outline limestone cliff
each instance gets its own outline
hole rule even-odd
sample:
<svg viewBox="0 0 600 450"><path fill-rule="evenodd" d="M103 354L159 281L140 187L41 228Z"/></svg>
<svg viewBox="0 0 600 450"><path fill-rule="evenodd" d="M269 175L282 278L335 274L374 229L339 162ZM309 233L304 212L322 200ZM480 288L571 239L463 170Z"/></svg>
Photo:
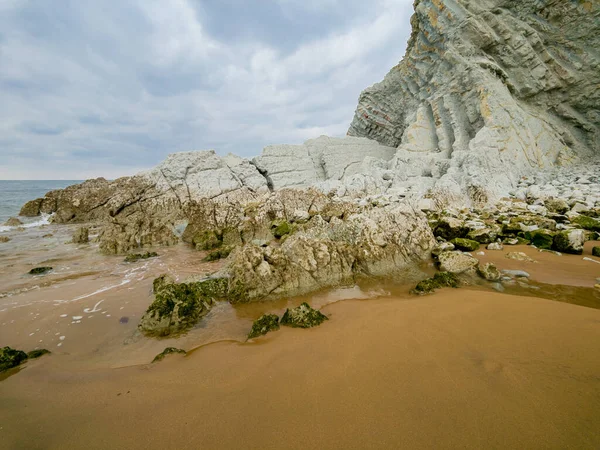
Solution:
<svg viewBox="0 0 600 450"><path fill-rule="evenodd" d="M542 168L567 164L600 153L600 3L596 0L415 0L415 13L411 20L413 29L404 58L382 81L362 92L348 135L372 138L384 145L398 148L390 167L394 174L392 187L419 187L421 191L437 188L458 196L469 189L480 195L503 195L522 177Z"/></svg>

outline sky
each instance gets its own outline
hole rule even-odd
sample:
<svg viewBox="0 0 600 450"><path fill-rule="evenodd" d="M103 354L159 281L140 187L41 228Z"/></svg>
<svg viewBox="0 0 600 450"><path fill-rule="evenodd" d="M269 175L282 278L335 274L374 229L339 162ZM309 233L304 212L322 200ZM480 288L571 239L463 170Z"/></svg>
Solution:
<svg viewBox="0 0 600 450"><path fill-rule="evenodd" d="M156 165L172 152L213 149L222 155L232 152L245 157L257 156L266 145L284 143L295 144L322 135L345 136L362 90L381 80L403 57L409 35L413 0L4 0L0 0L0 179L81 179L102 176L109 178L133 174Z"/></svg>

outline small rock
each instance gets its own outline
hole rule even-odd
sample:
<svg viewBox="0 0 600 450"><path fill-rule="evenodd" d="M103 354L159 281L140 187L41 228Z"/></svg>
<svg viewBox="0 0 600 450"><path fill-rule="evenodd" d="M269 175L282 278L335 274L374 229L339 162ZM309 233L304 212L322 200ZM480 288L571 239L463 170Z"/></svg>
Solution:
<svg viewBox="0 0 600 450"><path fill-rule="evenodd" d="M430 293L440 288L447 287L457 288L459 285L459 281L456 275L448 272L438 272L432 277L422 281L418 283L412 292L421 295Z"/></svg>
<svg viewBox="0 0 600 450"><path fill-rule="evenodd" d="M252 339L266 334L269 332L279 330L279 317L274 314L265 314L255 321L249 334L247 339Z"/></svg>
<svg viewBox="0 0 600 450"><path fill-rule="evenodd" d="M487 250L500 251L504 249L503 245L501 243L495 242L497 243L492 243L487 246Z"/></svg>
<svg viewBox="0 0 600 450"><path fill-rule="evenodd" d="M452 243L448 242L441 242L434 247L431 252L432 256L436 258L442 253L447 251L451 251L455 249L455 247Z"/></svg>
<svg viewBox="0 0 600 450"><path fill-rule="evenodd" d="M4 224L6 226L17 227L24 224L19 219L14 217L10 217Z"/></svg>
<svg viewBox="0 0 600 450"><path fill-rule="evenodd" d="M19 365L23 362L28 358L27 354L24 352L19 350L15 350L9 347L0 348L0 372L2 372Z"/></svg>
<svg viewBox="0 0 600 450"><path fill-rule="evenodd" d="M31 269L29 272L29 274L34 275L46 274L47 273L54 269L51 267L38 267Z"/></svg>
<svg viewBox="0 0 600 450"><path fill-rule="evenodd" d="M155 252L145 252L147 253L139 254L131 254L127 255L124 261L127 262L136 262L143 259L147 259L160 256Z"/></svg>
<svg viewBox="0 0 600 450"><path fill-rule="evenodd" d="M185 355L188 354L184 350L172 347L168 347L155 357L152 362L154 363L163 360L167 355L174 354L181 354Z"/></svg>
<svg viewBox="0 0 600 450"><path fill-rule="evenodd" d="M600 247L596 246L592 248L592 256L599 257L600 257Z"/></svg>
<svg viewBox="0 0 600 450"><path fill-rule="evenodd" d="M477 271L479 275L483 278L488 281L499 281L501 276L500 272L497 268L493 263L488 263L484 265L479 264L477 267Z"/></svg>
<svg viewBox="0 0 600 450"><path fill-rule="evenodd" d="M48 354L52 353L48 350L46 349L37 349L27 353L28 360L29 359L35 359L47 354Z"/></svg>
<svg viewBox="0 0 600 450"><path fill-rule="evenodd" d="M0 236L0 243L5 243L11 241L9 240L11 239L6 236Z"/></svg>
<svg viewBox="0 0 600 450"><path fill-rule="evenodd" d="M506 254L506 258L519 261L532 262L536 262L536 261L529 257L529 256L522 252L511 252Z"/></svg>
<svg viewBox="0 0 600 450"><path fill-rule="evenodd" d="M297 328L310 328L319 325L328 319L324 314L312 308L311 308L306 302L295 308L286 310L281 320L281 325Z"/></svg>
<svg viewBox="0 0 600 450"><path fill-rule="evenodd" d="M450 242L459 250L465 251L469 252L478 250L480 246L480 243L476 241L464 238L455 238Z"/></svg>
<svg viewBox="0 0 600 450"><path fill-rule="evenodd" d="M529 278L530 274L524 271L520 270L502 270L501 273L511 277L516 277Z"/></svg>

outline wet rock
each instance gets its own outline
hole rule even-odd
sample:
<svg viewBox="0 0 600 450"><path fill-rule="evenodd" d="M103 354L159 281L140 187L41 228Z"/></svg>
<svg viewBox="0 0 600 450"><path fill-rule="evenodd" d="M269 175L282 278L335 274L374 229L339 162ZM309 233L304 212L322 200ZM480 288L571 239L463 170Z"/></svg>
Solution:
<svg viewBox="0 0 600 450"><path fill-rule="evenodd" d="M458 278L455 274L448 272L437 272L433 277L423 280L416 285L412 292L419 295L429 294L438 289L446 287L457 288L459 287L459 282Z"/></svg>
<svg viewBox="0 0 600 450"><path fill-rule="evenodd" d="M596 257L600 257L600 247L596 246L592 248L592 255Z"/></svg>
<svg viewBox="0 0 600 450"><path fill-rule="evenodd" d="M480 246L479 242L464 238L454 238L451 242L457 249L463 251L470 252L478 250Z"/></svg>
<svg viewBox="0 0 600 450"><path fill-rule="evenodd" d="M42 203L42 199L35 199L28 202L24 204L19 213L20 216L27 217L35 217L40 215L40 210Z"/></svg>
<svg viewBox="0 0 600 450"><path fill-rule="evenodd" d="M19 220L20 219L14 217L10 217L4 224L6 226L17 227L24 224L23 223L23 222Z"/></svg>
<svg viewBox="0 0 600 450"><path fill-rule="evenodd" d="M2 372L17 366L24 362L28 357L26 353L22 351L13 349L9 347L0 348L0 372Z"/></svg>
<svg viewBox="0 0 600 450"><path fill-rule="evenodd" d="M440 270L443 272L449 272L455 274L463 273L476 267L479 261L475 258L459 251L452 251L450 252L445 252L439 255L438 259Z"/></svg>
<svg viewBox="0 0 600 450"><path fill-rule="evenodd" d="M38 267L31 269L28 273L31 275L38 275L45 274L49 272L54 269L51 267Z"/></svg>
<svg viewBox="0 0 600 450"><path fill-rule="evenodd" d="M152 258L160 256L155 252L145 252L147 253L135 254L131 254L127 255L124 261L127 262L131 263L136 262L140 260Z"/></svg>
<svg viewBox="0 0 600 450"><path fill-rule="evenodd" d="M506 258L518 261L531 262L536 262L535 260L531 258L526 254L522 252L510 252L505 255L507 257Z"/></svg>
<svg viewBox="0 0 600 450"><path fill-rule="evenodd" d="M279 330L280 327L279 322L279 317L274 314L265 314L255 321L249 334L247 339L252 339L266 334L269 332Z"/></svg>
<svg viewBox="0 0 600 450"><path fill-rule="evenodd" d="M10 238L6 236L0 236L0 243L5 243L10 241Z"/></svg>
<svg viewBox="0 0 600 450"><path fill-rule="evenodd" d="M27 353L27 358L30 359L35 359L47 354L48 354L52 353L48 350L46 349L35 349L37 350L33 350Z"/></svg>
<svg viewBox="0 0 600 450"><path fill-rule="evenodd" d="M495 282L500 280L501 276L500 272L497 268L493 263L487 263L484 265L479 264L477 267L477 271L480 276L486 280Z"/></svg>
<svg viewBox="0 0 600 450"><path fill-rule="evenodd" d="M576 229L574 230L568 230L557 233L554 238L553 243L553 249L563 253L582 255L585 241L585 234L584 230Z"/></svg>
<svg viewBox="0 0 600 450"><path fill-rule="evenodd" d="M192 242L198 250L212 250L222 245L222 239L213 231L205 231L196 235L192 240Z"/></svg>
<svg viewBox="0 0 600 450"><path fill-rule="evenodd" d="M196 282L182 283L173 283L165 276L160 276L153 284L155 291L155 299L144 314L138 327L141 331L150 336L164 336L185 331L193 326L205 315L209 312L215 301L226 299L228 287L228 280L223 278L211 278Z"/></svg>
<svg viewBox="0 0 600 450"><path fill-rule="evenodd" d="M544 249L548 250L552 248L554 237L554 233L546 230L537 230L531 232L527 234L527 236L533 245L540 249Z"/></svg>
<svg viewBox="0 0 600 450"><path fill-rule="evenodd" d="M76 244L85 244L89 242L89 229L86 227L79 227L75 232L72 237L72 242Z"/></svg>
<svg viewBox="0 0 600 450"><path fill-rule="evenodd" d="M503 245L501 243L497 242L493 243L492 243L487 246L487 250L496 251L500 251L504 249Z"/></svg>
<svg viewBox="0 0 600 450"><path fill-rule="evenodd" d="M181 349L176 348L172 347L167 347L169 348L166 348L153 359L152 363L154 363L158 362L162 360L167 356L173 354L182 354L186 356L187 352Z"/></svg>
<svg viewBox="0 0 600 450"><path fill-rule="evenodd" d="M328 320L327 316L312 308L311 308L306 302L295 308L286 310L281 320L281 325L297 328L309 328L317 326Z"/></svg>

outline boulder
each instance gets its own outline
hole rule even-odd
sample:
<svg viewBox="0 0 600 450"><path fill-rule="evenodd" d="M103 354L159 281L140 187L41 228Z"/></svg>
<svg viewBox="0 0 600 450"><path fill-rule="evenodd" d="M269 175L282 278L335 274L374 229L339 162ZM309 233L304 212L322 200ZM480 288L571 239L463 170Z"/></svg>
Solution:
<svg viewBox="0 0 600 450"><path fill-rule="evenodd" d="M249 334L247 339L252 339L266 334L269 332L279 330L279 317L274 314L265 314L255 321Z"/></svg>
<svg viewBox="0 0 600 450"><path fill-rule="evenodd" d="M449 252L444 252L438 256L439 267L442 272L449 272L453 274L458 274L466 272L474 268L478 265L479 261L475 258L459 251L453 251Z"/></svg>
<svg viewBox="0 0 600 450"><path fill-rule="evenodd" d="M305 302L293 309L287 309L281 319L281 325L296 328L309 328L317 326L328 320L327 316L312 308Z"/></svg>
<svg viewBox="0 0 600 450"><path fill-rule="evenodd" d="M45 274L53 270L53 269L54 268L45 266L43 267L38 267L31 269L28 273L31 275L40 275Z"/></svg>
<svg viewBox="0 0 600 450"><path fill-rule="evenodd" d="M527 234L528 238L534 246L540 249L544 249L548 250L552 248L554 237L555 234L549 231L545 230L536 230Z"/></svg>
<svg viewBox="0 0 600 450"><path fill-rule="evenodd" d="M557 214L562 215L569 211L569 206L567 202L563 199L559 198L549 198L551 199L546 199L544 203L549 212Z"/></svg>
<svg viewBox="0 0 600 450"><path fill-rule="evenodd" d="M185 331L193 326L210 311L215 301L227 299L228 280L223 278L211 278L196 282L182 283L173 283L164 275L154 281L155 299L144 314L138 327L143 333L149 336L167 336Z"/></svg>
<svg viewBox="0 0 600 450"><path fill-rule="evenodd" d="M600 232L600 220L583 215L578 216L573 218L572 217L571 222L580 226L584 229L595 232Z"/></svg>
<svg viewBox="0 0 600 450"><path fill-rule="evenodd" d="M437 223L434 229L434 236L442 238L449 241L456 238L462 238L466 236L469 230L468 229L461 220L451 217L442 217Z"/></svg>
<svg viewBox="0 0 600 450"><path fill-rule="evenodd" d="M596 246L592 248L592 255L596 257L600 257L600 247L598 246Z"/></svg>
<svg viewBox="0 0 600 450"><path fill-rule="evenodd" d="M554 237L552 249L563 253L582 255L585 241L585 234L584 230L576 229L571 230L567 230L557 233Z"/></svg>
<svg viewBox="0 0 600 450"><path fill-rule="evenodd" d="M441 242L436 245L431 251L432 257L437 258L441 253L454 250L455 248L454 244L453 244L449 242Z"/></svg>
<svg viewBox="0 0 600 450"><path fill-rule="evenodd" d="M490 228L485 227L480 229L471 231L467 234L467 238L473 241L475 241L481 244L488 244L493 242L497 239L498 233Z"/></svg>

